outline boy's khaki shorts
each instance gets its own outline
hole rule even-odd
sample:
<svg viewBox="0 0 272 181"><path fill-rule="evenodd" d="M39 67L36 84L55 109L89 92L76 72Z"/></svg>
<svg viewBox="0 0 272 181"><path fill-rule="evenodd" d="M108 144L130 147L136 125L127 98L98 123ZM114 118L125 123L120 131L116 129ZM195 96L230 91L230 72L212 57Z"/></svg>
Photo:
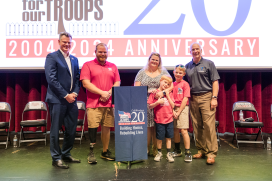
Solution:
<svg viewBox="0 0 272 181"><path fill-rule="evenodd" d="M100 124L106 127L114 127L114 119L113 108L107 107L99 107L97 108L87 108L87 112L88 128L95 128L99 127L99 123Z"/></svg>
<svg viewBox="0 0 272 181"><path fill-rule="evenodd" d="M189 106L185 106L184 110L181 113L178 118L179 119L174 119L174 128L183 129L188 129L189 127ZM174 111L176 111L177 112L180 107L176 106L175 105Z"/></svg>

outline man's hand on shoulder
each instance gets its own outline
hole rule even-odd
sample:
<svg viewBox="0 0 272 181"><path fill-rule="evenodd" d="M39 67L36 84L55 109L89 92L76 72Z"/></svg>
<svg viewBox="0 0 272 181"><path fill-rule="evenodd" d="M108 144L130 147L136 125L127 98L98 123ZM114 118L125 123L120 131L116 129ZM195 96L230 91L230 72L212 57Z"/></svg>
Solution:
<svg viewBox="0 0 272 181"><path fill-rule="evenodd" d="M76 95L73 93L70 94L69 93L65 99L70 103L73 103L75 101Z"/></svg>

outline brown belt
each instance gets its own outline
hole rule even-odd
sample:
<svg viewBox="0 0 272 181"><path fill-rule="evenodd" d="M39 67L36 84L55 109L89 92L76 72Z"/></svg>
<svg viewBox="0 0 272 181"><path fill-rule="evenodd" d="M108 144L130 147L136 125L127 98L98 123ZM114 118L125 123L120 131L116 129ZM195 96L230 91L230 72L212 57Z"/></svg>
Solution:
<svg viewBox="0 0 272 181"><path fill-rule="evenodd" d="M210 91L206 92L198 93L191 93L192 95L197 96L201 96L205 94L212 92Z"/></svg>

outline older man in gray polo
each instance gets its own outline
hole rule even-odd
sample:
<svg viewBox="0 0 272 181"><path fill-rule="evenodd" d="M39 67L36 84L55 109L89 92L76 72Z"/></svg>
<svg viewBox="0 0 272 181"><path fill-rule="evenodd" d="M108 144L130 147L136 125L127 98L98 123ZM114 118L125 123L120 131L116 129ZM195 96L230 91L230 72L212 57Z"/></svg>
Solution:
<svg viewBox="0 0 272 181"><path fill-rule="evenodd" d="M193 124L194 131L196 140L196 146L199 152L193 156L194 159L203 158L207 155L207 164L214 164L216 155L217 155L218 147L215 129L215 116L217 104L217 97L219 89L219 85L218 81L220 78L215 66L213 62L202 57L202 46L198 43L192 43L190 47L190 52L192 56L192 61L186 64L186 73L187 79L190 85L191 92L190 105L190 114Z"/></svg>

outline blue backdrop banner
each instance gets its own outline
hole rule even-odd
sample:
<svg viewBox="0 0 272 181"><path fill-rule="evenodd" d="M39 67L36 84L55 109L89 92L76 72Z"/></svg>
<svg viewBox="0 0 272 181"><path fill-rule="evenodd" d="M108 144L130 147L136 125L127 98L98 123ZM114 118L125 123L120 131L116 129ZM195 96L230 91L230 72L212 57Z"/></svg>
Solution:
<svg viewBox="0 0 272 181"><path fill-rule="evenodd" d="M134 86L125 86L123 87L115 87L114 90L115 119L115 153L116 161L130 161L147 159L147 86L132 87Z"/></svg>

